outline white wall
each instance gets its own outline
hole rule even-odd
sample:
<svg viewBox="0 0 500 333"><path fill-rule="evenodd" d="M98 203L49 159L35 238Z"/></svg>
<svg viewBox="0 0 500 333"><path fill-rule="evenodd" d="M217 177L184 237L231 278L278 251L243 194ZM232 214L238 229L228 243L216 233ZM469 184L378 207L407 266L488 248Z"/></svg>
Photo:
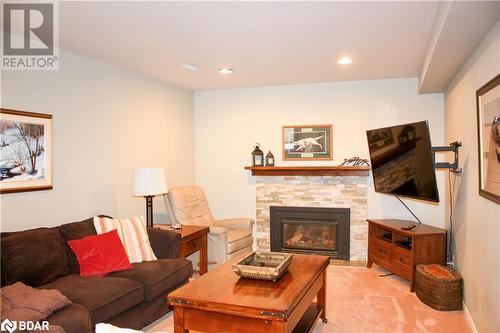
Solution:
<svg viewBox="0 0 500 333"><path fill-rule="evenodd" d="M212 209L217 218L240 216L255 217L255 180L243 167L250 164L250 156L254 142L259 142L266 155L269 149L274 154L278 165L298 165L300 162L282 161L281 145L283 125L318 124L333 124L333 161L315 162L303 162L299 164L320 165L338 165L345 158L354 156L369 157L365 130L391 125L429 119L433 144L442 146L444 137L443 94L417 95L417 78L403 79L358 81L221 90L195 93L195 112L196 182L205 189ZM368 218L388 217L413 218L394 197L374 193L373 183L370 177L368 195ZM444 225L444 204L437 205L406 200L424 223L440 226ZM437 171L440 195L444 202L444 172Z"/></svg>
<svg viewBox="0 0 500 333"><path fill-rule="evenodd" d="M453 198L454 216L455 261L464 281L464 300L479 332L500 332L500 205L480 196L478 192L478 150L476 100L476 90L500 73L500 19L482 42L471 58L464 65L448 89L445 95L445 136L447 141L461 140L464 144L460 151L460 163L464 171L457 179ZM450 212L447 206L447 217ZM447 202L451 201L448 195Z"/></svg>
<svg viewBox="0 0 500 333"><path fill-rule="evenodd" d="M145 199L131 196L131 178L134 167L161 166L165 168L167 182L170 186L190 184L194 182L194 116L192 92L176 88L128 71L67 53L60 52L60 71L3 71L1 81L2 107L20 110L53 114L53 168L54 190L1 195L1 227L3 231L20 230L42 226L51 226L83 219L101 213L117 216L145 215ZM164 203L158 198L155 202L155 212L160 214L165 211ZM165 221L164 216L160 216L158 222Z"/></svg>

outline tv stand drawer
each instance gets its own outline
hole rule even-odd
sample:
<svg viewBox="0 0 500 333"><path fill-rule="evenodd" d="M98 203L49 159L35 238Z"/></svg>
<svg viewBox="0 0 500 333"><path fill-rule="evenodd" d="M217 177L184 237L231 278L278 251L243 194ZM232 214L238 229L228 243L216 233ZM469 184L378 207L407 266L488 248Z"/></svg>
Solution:
<svg viewBox="0 0 500 333"><path fill-rule="evenodd" d="M402 269L405 269L410 270L411 268L411 258L400 254L401 253L393 253L393 255L391 261L393 265L397 266Z"/></svg>
<svg viewBox="0 0 500 333"><path fill-rule="evenodd" d="M411 251L398 247L400 246L394 245L392 251L392 263L401 267L402 268L410 269L411 265Z"/></svg>
<svg viewBox="0 0 500 333"><path fill-rule="evenodd" d="M374 251L373 255L380 257L384 259L389 260L391 256L391 250L392 244L386 241L375 238L373 241L374 247Z"/></svg>

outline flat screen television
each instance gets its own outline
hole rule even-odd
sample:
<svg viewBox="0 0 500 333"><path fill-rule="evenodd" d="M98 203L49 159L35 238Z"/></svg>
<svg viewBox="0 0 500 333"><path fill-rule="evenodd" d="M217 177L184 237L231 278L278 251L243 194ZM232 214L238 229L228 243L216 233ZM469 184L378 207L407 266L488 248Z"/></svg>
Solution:
<svg viewBox="0 0 500 333"><path fill-rule="evenodd" d="M411 123L376 129L368 130L367 134L374 184L376 192L418 199L435 202L439 202L439 198L433 159L429 128L427 121Z"/></svg>

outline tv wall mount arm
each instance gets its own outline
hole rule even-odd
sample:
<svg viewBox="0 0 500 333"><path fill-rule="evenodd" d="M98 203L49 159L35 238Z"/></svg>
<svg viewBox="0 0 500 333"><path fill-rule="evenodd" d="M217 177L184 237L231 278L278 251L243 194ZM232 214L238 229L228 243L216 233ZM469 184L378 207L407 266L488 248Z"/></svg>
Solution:
<svg viewBox="0 0 500 333"><path fill-rule="evenodd" d="M450 169L451 172L456 173L461 173L463 169L458 167L459 153L459 149L462 145L462 143L457 141L452 143L448 146L442 146L432 147L432 153L433 161L435 168L443 169ZM435 156L436 152L454 152L454 163L444 162L435 162Z"/></svg>

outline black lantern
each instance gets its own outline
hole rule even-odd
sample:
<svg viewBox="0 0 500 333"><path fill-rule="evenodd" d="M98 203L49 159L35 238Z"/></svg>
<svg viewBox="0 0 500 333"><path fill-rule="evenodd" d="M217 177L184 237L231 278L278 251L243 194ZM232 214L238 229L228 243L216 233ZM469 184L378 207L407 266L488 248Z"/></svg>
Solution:
<svg viewBox="0 0 500 333"><path fill-rule="evenodd" d="M266 166L274 166L274 155L269 151L267 155L266 156Z"/></svg>
<svg viewBox="0 0 500 333"><path fill-rule="evenodd" d="M416 140L416 138L415 127L410 125L406 125L401 132L398 137L399 143L402 144L408 143Z"/></svg>
<svg viewBox="0 0 500 333"><path fill-rule="evenodd" d="M256 142L254 151L252 153L252 165L255 166L263 166L264 164L264 155L262 150L259 149L260 145L257 143Z"/></svg>

